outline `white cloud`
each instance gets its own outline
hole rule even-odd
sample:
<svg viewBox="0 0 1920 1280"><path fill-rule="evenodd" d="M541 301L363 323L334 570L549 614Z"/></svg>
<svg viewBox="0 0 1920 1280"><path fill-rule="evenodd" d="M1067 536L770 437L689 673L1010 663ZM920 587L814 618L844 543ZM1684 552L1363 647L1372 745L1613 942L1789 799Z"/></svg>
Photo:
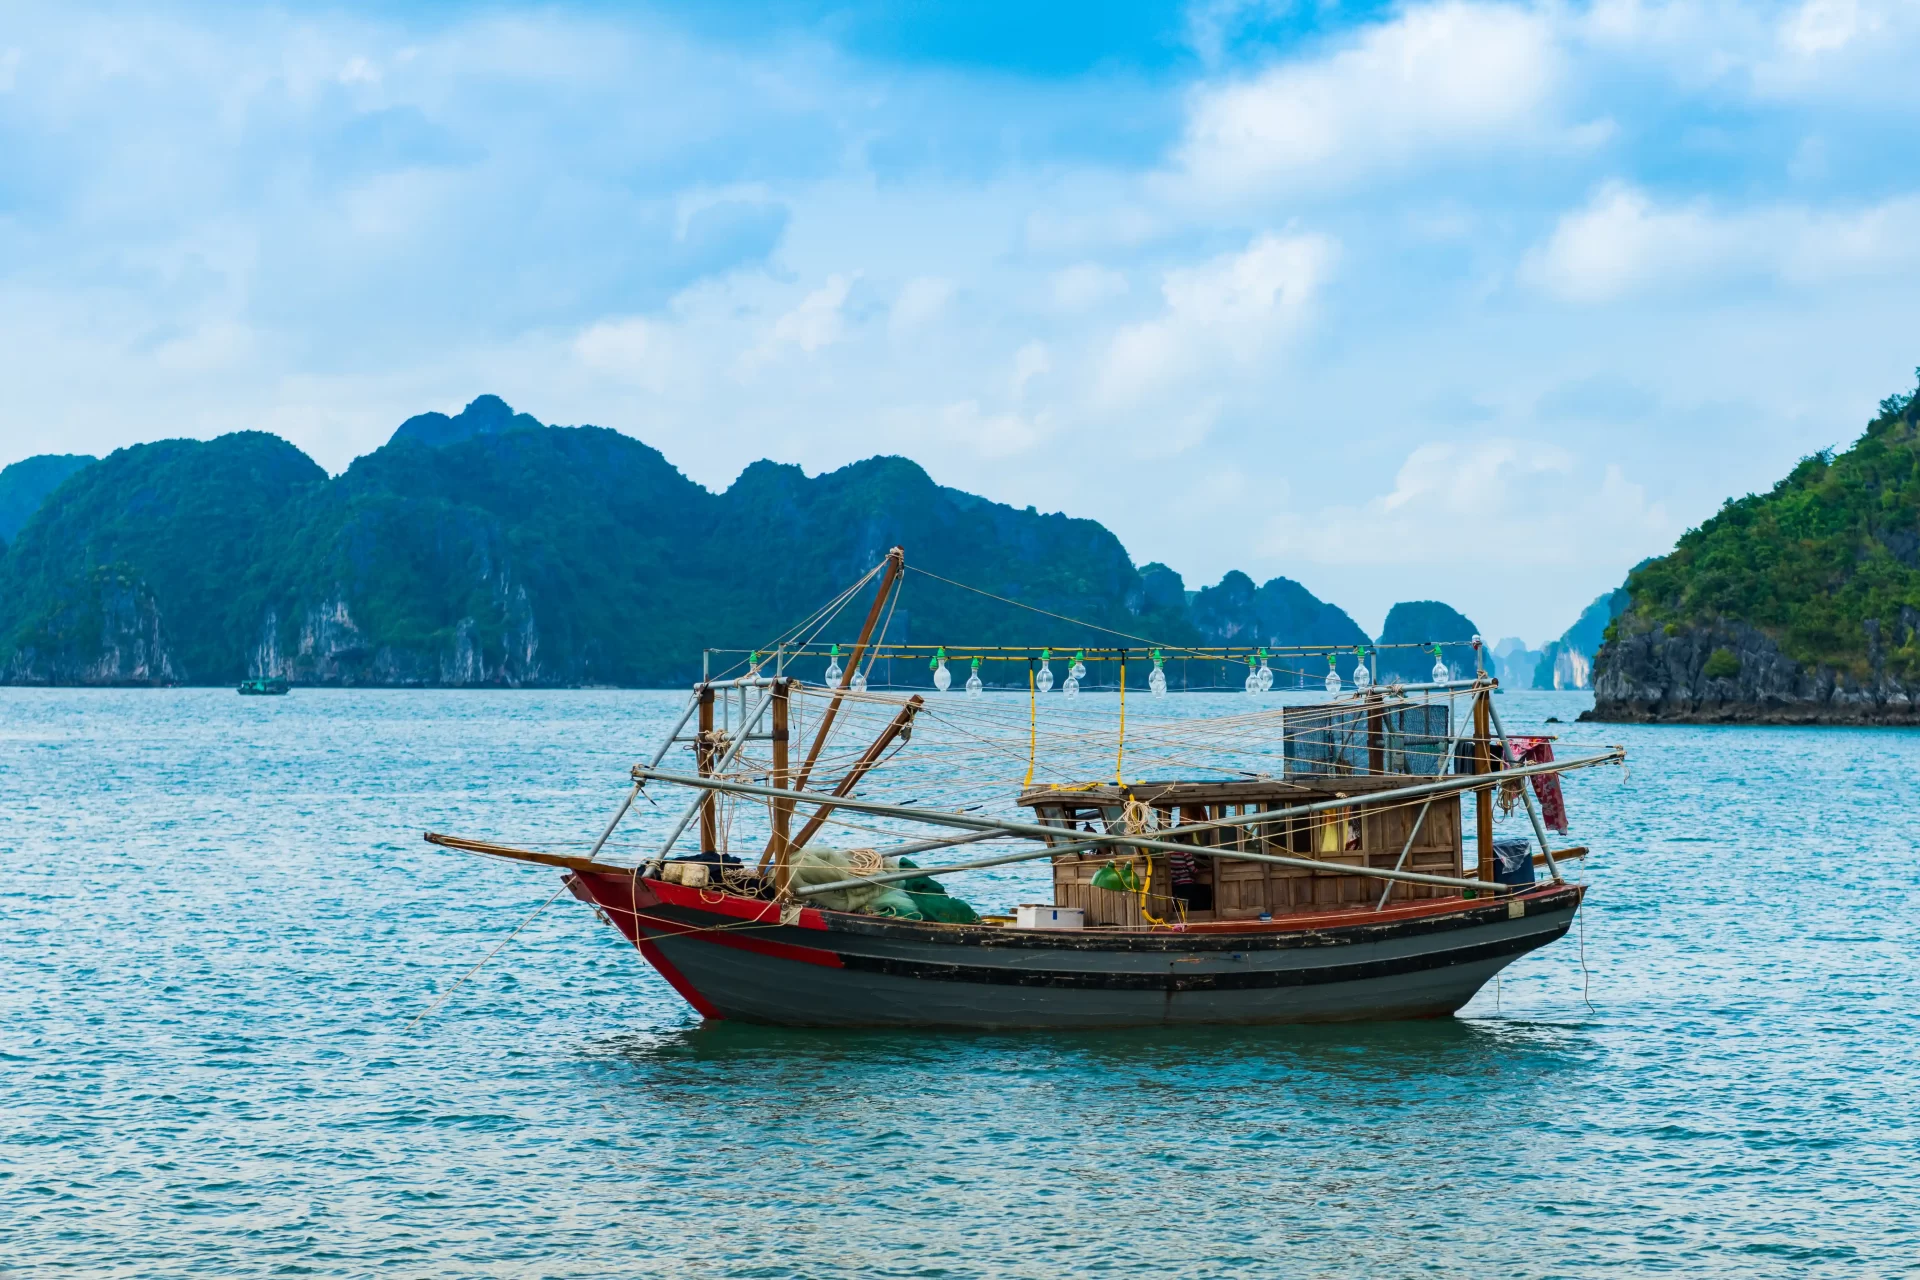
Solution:
<svg viewBox="0 0 1920 1280"><path fill-rule="evenodd" d="M1482 536L1496 540L1499 564L1558 565L1586 563L1593 545L1614 537L1633 547L1655 549L1674 534L1663 508L1647 502L1643 487L1628 482L1619 466L1608 464L1598 474L1565 448L1530 440L1493 438L1476 441L1426 444L1413 449L1397 472L1392 489L1357 506L1333 504L1310 513L1284 512L1270 519L1259 549L1268 556L1334 566L1405 565L1427 559L1436 564L1454 561L1453 542Z"/></svg>
<svg viewBox="0 0 1920 1280"><path fill-rule="evenodd" d="M1447 153L1537 135L1562 75L1562 59L1550 21L1540 13L1511 6L1451 2L1408 9L1392 21L1364 28L1352 45L1317 61L1284 61L1245 81L1205 87L1195 94L1178 156L1181 186L1194 180L1210 191L1228 193L1277 187L1322 187L1372 171L1433 162Z"/></svg>
<svg viewBox="0 0 1920 1280"><path fill-rule="evenodd" d="M968 399L943 406L938 418L941 434L951 442L982 458L1000 460L1030 452L1046 438L1048 427L1045 417L1032 417L1009 411L995 412L984 410L977 400Z"/></svg>
<svg viewBox="0 0 1920 1280"><path fill-rule="evenodd" d="M908 280L901 288L890 312L889 325L893 334L902 335L924 327L938 318L953 298L955 291L953 282L941 277L919 276Z"/></svg>
<svg viewBox="0 0 1920 1280"><path fill-rule="evenodd" d="M672 361L669 336L663 326L638 316L597 322L584 329L575 339L572 350L581 363L594 370L657 392L664 390Z"/></svg>
<svg viewBox="0 0 1920 1280"><path fill-rule="evenodd" d="M1702 200L1664 208L1634 187L1618 182L1604 185L1585 207L1563 216L1546 242L1529 253L1520 271L1523 282L1574 302L1606 301L1645 292L1679 290L1733 277L1769 278L1800 286L1920 263L1920 196L1904 196L1852 212L1820 211L1792 204L1719 213Z"/></svg>
<svg viewBox="0 0 1920 1280"><path fill-rule="evenodd" d="M157 344L151 354L156 368L172 374L209 373L232 368L254 353L256 344L254 332L246 325L229 321L213 321Z"/></svg>
<svg viewBox="0 0 1920 1280"><path fill-rule="evenodd" d="M810 293L794 308L778 318L772 328L770 336L773 343L790 345L811 354L840 341L845 332L843 307L850 291L853 277L835 273L818 289Z"/></svg>
<svg viewBox="0 0 1920 1280"><path fill-rule="evenodd" d="M1843 49L1859 37L1873 35L1880 26L1877 13L1863 10L1857 0L1807 0L1781 25L1780 43L1791 52L1804 56L1815 56Z"/></svg>
<svg viewBox="0 0 1920 1280"><path fill-rule="evenodd" d="M1020 348L1015 356L1012 380L1012 394L1017 400L1026 393L1028 383L1036 377L1051 371L1053 366L1047 345L1038 341L1031 341Z"/></svg>
<svg viewBox="0 0 1920 1280"><path fill-rule="evenodd" d="M1907 0L1804 0L1797 4L1759 4L1746 0L1598 0L1584 11L1570 8L1557 12L1564 43L1580 57L1599 54L1658 71L1669 85L1691 92L1710 90L1756 101L1809 100L1907 105L1906 76L1920 32L1920 7Z"/></svg>
<svg viewBox="0 0 1920 1280"><path fill-rule="evenodd" d="M1198 266L1167 271L1163 279L1164 312L1159 318L1122 329L1109 344L1101 380L1102 399L1118 404L1225 362L1245 364L1300 325L1338 257L1338 245L1328 237L1312 234L1266 235L1258 237L1242 252L1222 255Z"/></svg>
<svg viewBox="0 0 1920 1280"><path fill-rule="evenodd" d="M0 458L268 424L337 471L411 414L493 391L544 419L631 430L705 484L724 483L761 455L820 469L900 448L957 488L1103 520L1133 552L1209 581L1229 566L1305 578L1358 616L1417 590L1453 600L1501 632L1565 622L1665 533L1614 515L1658 507L1620 476L1641 475L1689 523L1847 432L1882 394L1907 387L1919 217L1880 185L1905 172L1919 3L1713 0L1397 0L1381 19L1322 4L1312 42L1245 60L1286 0L1200 0L1186 12L1221 33L1193 90L1099 74L1046 79L881 60L833 48L832 33L723 46L641 9L450 9L396 25L377 14L226 17L203 6L115 24L31 0L0 39L0 97L23 152L0 237L0 365L13 410ZM1505 478L1475 492L1540 555L1590 556L1577 573L1490 575L1455 523L1469 464ZM1602 369L1648 391L1643 414L1544 417L1531 405ZM1622 491L1580 454L1425 454L1415 475L1400 466L1420 444L1504 437L1582 448L1601 429ZM1310 552L1340 560L1351 541L1377 560L1313 581ZM1297 511L1262 564L1259 537L1276 503ZM1538 291L1619 308L1542 306L1515 283ZM1369 520L1404 534L1398 545L1367 542Z"/></svg>
<svg viewBox="0 0 1920 1280"><path fill-rule="evenodd" d="M1050 281L1050 290L1053 301L1061 310L1074 311L1084 310L1126 294L1129 288L1127 277L1123 273L1096 263L1081 263L1055 272Z"/></svg>
<svg viewBox="0 0 1920 1280"><path fill-rule="evenodd" d="M1027 246L1036 252L1066 254L1091 253L1110 248L1132 249L1167 231L1167 226L1159 214L1137 203L1116 203L1103 193L1095 193L1085 209L1066 209L1051 205L1033 210L1026 218L1024 230Z"/></svg>

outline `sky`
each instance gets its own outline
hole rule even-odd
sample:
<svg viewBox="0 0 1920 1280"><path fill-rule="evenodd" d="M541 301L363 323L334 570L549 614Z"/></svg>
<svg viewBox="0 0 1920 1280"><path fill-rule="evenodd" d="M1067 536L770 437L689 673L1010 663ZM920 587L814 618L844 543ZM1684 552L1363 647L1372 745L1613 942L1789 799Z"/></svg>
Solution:
<svg viewBox="0 0 1920 1280"><path fill-rule="evenodd" d="M1295 578L1375 632L1395 600L1442 598L1497 636L1542 641L1729 497L1769 487L1803 455L1853 441L1883 396L1912 388L1920 355L1919 4L1882 0L1523 3L1108 3L426 4L77 6L8 0L0 24L0 460L247 429L276 431L337 473L410 416L492 392L546 422L609 426L646 441L698 482L721 489L762 456L822 472L877 453L908 455L944 485L1104 522L1140 564L1159 559L1198 588L1231 569Z"/></svg>

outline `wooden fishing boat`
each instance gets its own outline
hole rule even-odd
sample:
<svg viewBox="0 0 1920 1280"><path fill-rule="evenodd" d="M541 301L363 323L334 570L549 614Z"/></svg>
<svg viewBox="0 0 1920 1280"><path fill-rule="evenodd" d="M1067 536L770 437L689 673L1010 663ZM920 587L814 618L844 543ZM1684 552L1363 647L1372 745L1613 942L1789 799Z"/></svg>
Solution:
<svg viewBox="0 0 1920 1280"><path fill-rule="evenodd" d="M1557 799L1560 773L1619 760L1619 751L1525 763L1504 736L1486 676L1380 687L1359 667L1352 695L1214 717L1142 715L1137 693L1128 727L1127 665L1151 660L1150 689L1164 696L1166 650L1076 649L1064 700L1042 704L1051 680L1052 649L977 651L967 693L949 693L948 650L937 650L933 696L870 688L878 662L907 650L874 640L883 605L895 600L905 559L897 549L873 572L884 574L844 669L835 648L820 683L790 675L828 621L748 657L743 675L703 679L650 762L634 766L627 798L583 857L430 833L433 844L562 868L571 895L597 909L702 1017L791 1025L1026 1029L1311 1022L1444 1016L1457 1010L1506 965L1568 932L1585 892L1561 872L1584 848L1552 848L1538 799ZM1050 864L1052 901L981 919L936 879L1026 862ZM610 857L610 840L649 788L690 794L658 845L632 864ZM978 672L987 659L1026 669L1025 695L986 697ZM1088 656L1114 674L1118 700L1075 701ZM993 842L1009 847L936 867L917 867L901 855ZM1531 828L1526 842L1495 840L1496 792ZM824 850L813 842L826 829L858 832L868 847ZM1013 741L1025 739L1019 785L998 784ZM1462 798L1474 798L1476 850L1467 864ZM675 746L691 749L692 772L659 767ZM1089 761L1112 755L1112 778L1088 779ZM1248 693L1264 692L1259 666L1246 657ZM790 739L811 740L803 761L789 758Z"/></svg>
<svg viewBox="0 0 1920 1280"><path fill-rule="evenodd" d="M244 696L283 696L289 693L290 685L285 679L254 677L242 681L237 687L237 692Z"/></svg>

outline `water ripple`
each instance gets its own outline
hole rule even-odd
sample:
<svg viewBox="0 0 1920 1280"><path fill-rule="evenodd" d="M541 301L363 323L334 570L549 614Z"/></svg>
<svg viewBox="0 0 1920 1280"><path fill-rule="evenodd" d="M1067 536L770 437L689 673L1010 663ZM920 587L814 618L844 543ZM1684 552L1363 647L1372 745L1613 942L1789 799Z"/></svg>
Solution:
<svg viewBox="0 0 1920 1280"><path fill-rule="evenodd" d="M677 699L665 694L319 692L263 701L216 691L0 691L1 856L0 1271L60 1275L581 1275L1007 1277L1077 1274L1310 1275L1887 1274L1909 1266L1920 1220L1915 847L1898 823L1920 765L1920 735L1890 730L1566 729L1630 745L1634 770L1570 783L1577 836L1596 846L1584 932L1525 959L1454 1021L1331 1028L926 1036L702 1026L604 925L563 899L410 1036L404 1027L553 890L546 873L462 858L417 843L428 826L562 846L598 828L633 754ZM1515 729L1578 712L1578 695L1511 695L1502 710ZM994 904L1030 883L1016 870L981 874L975 890Z"/></svg>

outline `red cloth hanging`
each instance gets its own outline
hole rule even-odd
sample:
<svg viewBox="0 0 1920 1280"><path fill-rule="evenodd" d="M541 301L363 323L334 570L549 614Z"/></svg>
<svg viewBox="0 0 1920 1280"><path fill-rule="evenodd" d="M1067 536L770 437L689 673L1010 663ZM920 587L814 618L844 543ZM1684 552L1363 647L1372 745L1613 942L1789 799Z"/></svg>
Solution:
<svg viewBox="0 0 1920 1280"><path fill-rule="evenodd" d="M1543 822L1548 829L1564 834L1568 831L1567 812L1558 774L1548 772L1532 775L1530 780L1540 804ZM1551 763L1554 758L1550 739L1514 737L1508 740L1513 762L1517 764Z"/></svg>

